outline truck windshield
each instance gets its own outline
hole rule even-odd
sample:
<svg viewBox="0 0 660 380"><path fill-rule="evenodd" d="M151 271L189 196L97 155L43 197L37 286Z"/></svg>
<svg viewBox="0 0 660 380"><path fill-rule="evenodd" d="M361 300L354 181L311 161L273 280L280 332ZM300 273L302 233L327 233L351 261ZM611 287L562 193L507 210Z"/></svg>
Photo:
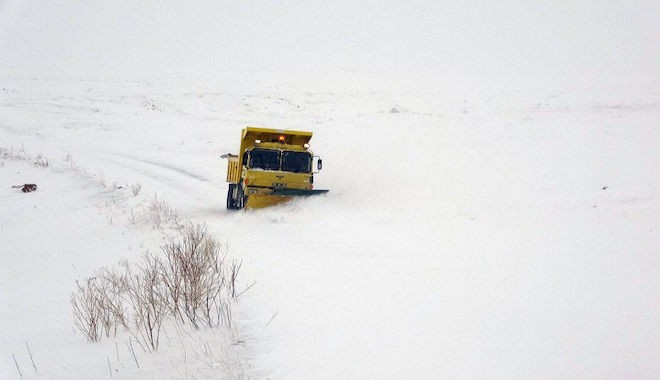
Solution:
<svg viewBox="0 0 660 380"><path fill-rule="evenodd" d="M282 161L281 170L290 172L299 173L307 173L311 172L311 155L306 152L282 151Z"/></svg>
<svg viewBox="0 0 660 380"><path fill-rule="evenodd" d="M254 168L268 170L279 170L280 164L280 151L276 150L262 149L253 149L250 154L250 160L249 164L250 168Z"/></svg>

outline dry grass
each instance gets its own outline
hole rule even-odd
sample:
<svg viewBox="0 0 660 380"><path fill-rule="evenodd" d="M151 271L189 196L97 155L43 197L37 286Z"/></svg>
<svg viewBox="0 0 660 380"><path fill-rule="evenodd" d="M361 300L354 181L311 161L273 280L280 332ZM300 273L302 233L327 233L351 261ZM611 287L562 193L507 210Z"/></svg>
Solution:
<svg viewBox="0 0 660 380"><path fill-rule="evenodd" d="M226 262L226 247L211 236L203 224L187 224L180 230L179 235L163 246L161 256L145 253L137 264L133 265L125 261L119 264L117 269L102 269L96 276L86 279L71 296L75 326L90 342L98 341L104 336L115 335L119 327L126 329L147 352L158 350L162 325L168 317L180 323L188 323L196 329L203 327L232 326L231 303L237 301L236 282L241 265L238 261Z"/></svg>
<svg viewBox="0 0 660 380"><path fill-rule="evenodd" d="M23 147L20 149L15 149L12 147L8 149L0 147L0 157L4 159L19 160L26 161L32 163L34 166L47 167L49 166L49 160L45 157L40 154L33 156L27 153Z"/></svg>
<svg viewBox="0 0 660 380"><path fill-rule="evenodd" d="M138 195L140 192L142 188L142 186L140 183L137 183L129 185L130 190L134 197Z"/></svg>

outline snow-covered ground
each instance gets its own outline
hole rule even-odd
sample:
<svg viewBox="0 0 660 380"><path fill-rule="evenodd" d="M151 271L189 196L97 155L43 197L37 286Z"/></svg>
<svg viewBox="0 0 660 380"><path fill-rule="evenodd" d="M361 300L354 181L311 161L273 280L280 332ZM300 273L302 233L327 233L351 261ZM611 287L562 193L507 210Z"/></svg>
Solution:
<svg viewBox="0 0 660 380"><path fill-rule="evenodd" d="M657 2L533 2L335 2L196 2L193 7L169 0L74 3L62 1L0 2L0 373L0 378L344 378L660 378L660 316L660 58ZM205 224L213 235L228 245L228 257L243 261L232 328L190 330L167 323L158 353L144 353L126 333L91 344L75 328L69 300L77 282L121 261L137 262L144 252L159 253L161 245L175 233L172 216ZM324 168L314 185L330 193L261 210L232 212L225 210L225 163L219 155L238 150L240 130L247 125L313 131L312 149L324 159ZM11 186L36 182L38 191L25 194Z"/></svg>
<svg viewBox="0 0 660 380"><path fill-rule="evenodd" d="M177 341L155 354L141 354L155 363L151 368L133 368L126 348L117 355L113 344L89 344L74 331L68 298L78 280L122 258L136 259L142 250L158 251L160 233L147 223L136 223L131 210L143 211L156 195L193 220L205 222L217 237L229 244L229 254L244 261L241 287L255 283L236 306L237 334L249 364L229 376L287 378L574 377L652 377L659 376L660 318L660 176L657 172L660 106L657 84L584 89L504 91L491 94L418 90L402 92L342 83L319 92L284 83L255 92L255 82L223 86L224 82L51 80L4 79L0 136L5 153L2 163L2 224L3 374L17 376L13 355L24 373L33 374L26 346L28 342L38 370L49 377L108 376L108 359L116 375L151 377L156 373L194 377L228 373L220 366L213 372L183 371ZM331 188L330 194L257 211L229 212L224 209L226 163L218 155L236 150L241 126L247 124L314 130L313 149L325 159L324 171L317 177L317 188ZM38 192L25 194L9 186L29 182L38 183ZM137 197L128 190L135 183L143 186ZM30 165L40 155L49 167Z"/></svg>

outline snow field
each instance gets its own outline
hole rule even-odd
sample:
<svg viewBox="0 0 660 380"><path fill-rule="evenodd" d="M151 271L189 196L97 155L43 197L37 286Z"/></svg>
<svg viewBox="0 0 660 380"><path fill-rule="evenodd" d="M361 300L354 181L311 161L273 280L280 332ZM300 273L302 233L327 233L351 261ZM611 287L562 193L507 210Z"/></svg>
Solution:
<svg viewBox="0 0 660 380"><path fill-rule="evenodd" d="M87 344L71 330L68 297L73 281L144 247L157 250L160 238L133 226L119 211L111 221L94 209L113 197L106 193L111 184L142 184L141 193L130 202L146 205L155 193L185 215L207 223L210 230L229 245L229 255L244 260L242 283L247 288L235 310L249 366L239 373L246 377L297 378L406 378L465 377L512 378L656 377L660 371L655 359L660 342L658 327L658 221L660 178L656 169L659 107L657 85L591 88L535 89L475 93L407 84L405 91L383 84L372 87L344 79L325 78L300 85L295 82L221 79L205 82L190 80L116 81L84 80L4 80L0 144L47 157L53 162L68 155L106 187L97 184L81 190L84 179L6 160L2 170L21 168L59 182L62 189L52 193L40 184L38 192L25 195L4 189L2 245L25 253L10 258L5 269L12 285L14 308L4 310L3 323L17 327L3 341L5 356L23 349L26 340L34 351L68 342L59 359L39 365L56 377L68 377L62 367L81 369L71 358L81 350L98 349L84 374L105 376L111 347ZM314 130L312 149L324 158L324 171L316 177L315 187L332 189L329 194L257 211L229 212L224 209L225 164L218 155L236 150L241 127L245 125ZM59 295L49 299L60 323L47 340L30 326L51 324L34 314L30 325L20 317L45 295L24 284L41 284L57 272ZM187 372L182 359L167 362L179 350L175 343L147 369L119 374L176 377L183 373L204 377L218 372ZM28 269L49 241L49 246L73 246L69 255L33 272ZM37 199L40 229L53 233L35 234L24 212ZM81 228L65 229L68 209ZM51 205L42 194L56 194L65 201ZM6 373L15 374L12 361L4 360ZM6 184L23 180L12 175Z"/></svg>

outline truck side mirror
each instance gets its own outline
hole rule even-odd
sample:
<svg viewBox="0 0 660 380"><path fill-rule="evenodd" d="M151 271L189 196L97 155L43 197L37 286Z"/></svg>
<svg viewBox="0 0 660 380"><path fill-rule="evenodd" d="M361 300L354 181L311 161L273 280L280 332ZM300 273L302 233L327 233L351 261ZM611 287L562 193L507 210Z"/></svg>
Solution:
<svg viewBox="0 0 660 380"><path fill-rule="evenodd" d="M319 158L317 162L317 169L320 171L322 168L322 159Z"/></svg>

